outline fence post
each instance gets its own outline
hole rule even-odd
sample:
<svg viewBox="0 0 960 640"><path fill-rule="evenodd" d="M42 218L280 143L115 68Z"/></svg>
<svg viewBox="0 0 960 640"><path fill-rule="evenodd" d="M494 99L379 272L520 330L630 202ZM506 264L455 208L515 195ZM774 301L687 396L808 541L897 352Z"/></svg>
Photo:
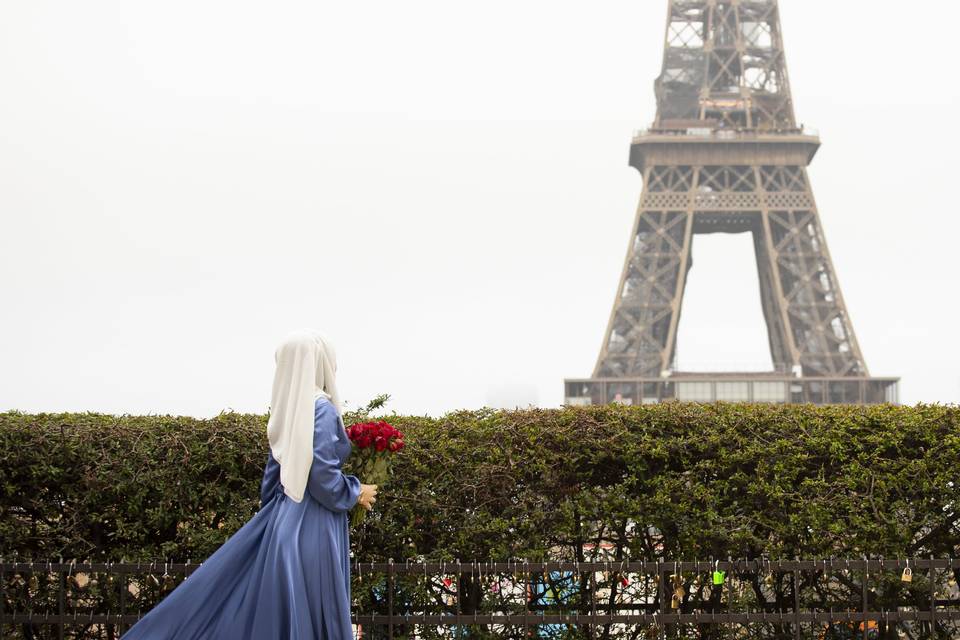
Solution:
<svg viewBox="0 0 960 640"><path fill-rule="evenodd" d="M462 625L461 623L462 607L461 601L462 597L462 570L460 558L457 558L457 586L456 593L457 611L456 615L457 635L458 640L462 637Z"/></svg>
<svg viewBox="0 0 960 640"><path fill-rule="evenodd" d="M25 571L25 590L27 603L27 613L32 620L33 606L33 600L30 594L30 579L34 577L33 562L31 561L28 566L27 571ZM32 622L28 622L32 634L33 625Z"/></svg>
<svg viewBox="0 0 960 640"><path fill-rule="evenodd" d="M591 622L589 626L590 632L590 639L594 638L596 631L595 626L597 622L596 617L597 613L596 608L596 572L595 568L591 570L590 577L590 585L591 611L592 615Z"/></svg>
<svg viewBox="0 0 960 640"><path fill-rule="evenodd" d="M794 567L792 574L794 605L794 636L795 640L799 640L801 637L800 622L800 600L799 589L800 585L799 572L799 558L795 556L794 560L797 564Z"/></svg>
<svg viewBox="0 0 960 640"><path fill-rule="evenodd" d="M930 554L930 561L929 575L930 583L930 628L931 638L936 638L936 607L935 570L934 555Z"/></svg>
<svg viewBox="0 0 960 640"><path fill-rule="evenodd" d="M126 621L124 620L126 611L127 576L123 562L123 558L121 558L119 574L117 578L117 583L120 590L119 595L119 600L121 620L118 625L118 632L121 636L126 629ZM110 560L107 567L108 575L110 574L113 564Z"/></svg>
<svg viewBox="0 0 960 640"><path fill-rule="evenodd" d="M58 580L58 608L59 620L57 624L57 634L58 640L63 640L64 636L65 597L66 585L66 574L62 566L63 560L61 556L57 572Z"/></svg>
<svg viewBox="0 0 960 640"><path fill-rule="evenodd" d="M869 559L864 555L864 571L862 581L861 593L862 631L862 640L868 640L868 623L867 618L868 598L867 583L869 572Z"/></svg>
<svg viewBox="0 0 960 640"><path fill-rule="evenodd" d="M529 601L530 591L528 563L528 559L524 557L523 581L524 587L523 591L524 595L524 639L529 636L528 618L529 614ZM459 576L458 579L458 591L457 595L458 601L458 615L459 613Z"/></svg>
<svg viewBox="0 0 960 640"><path fill-rule="evenodd" d="M5 613L5 594L6 590L5 573L3 567L4 558L0 556L0 634L3 634L3 621Z"/></svg>
<svg viewBox="0 0 960 640"><path fill-rule="evenodd" d="M660 572L660 610L663 617L664 633L665 637L669 636L669 626L665 620L665 617L669 611L667 600L667 588L669 583L670 588L672 589L672 584L670 580L670 574L669 569L662 568ZM672 599L672 590L670 596Z"/></svg>
<svg viewBox="0 0 960 640"><path fill-rule="evenodd" d="M389 629L388 636L391 640L394 638L394 562L392 556L388 560L388 631ZM425 583L425 589L427 586Z"/></svg>

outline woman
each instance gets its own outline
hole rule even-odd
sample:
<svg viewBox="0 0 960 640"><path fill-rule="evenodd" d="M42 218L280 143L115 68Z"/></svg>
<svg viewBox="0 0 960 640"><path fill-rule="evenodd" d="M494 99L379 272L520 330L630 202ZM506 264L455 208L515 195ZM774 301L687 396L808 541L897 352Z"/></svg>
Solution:
<svg viewBox="0 0 960 640"><path fill-rule="evenodd" d="M267 431L270 448L261 485L261 509L161 602L121 636L123 640L349 640L352 636L350 614L349 511L356 503L369 510L376 500L377 486L362 484L356 476L343 474L341 468L352 449L340 415L341 406L335 383L336 359L332 345L317 332L306 330L290 334L276 350L276 366Z"/></svg>

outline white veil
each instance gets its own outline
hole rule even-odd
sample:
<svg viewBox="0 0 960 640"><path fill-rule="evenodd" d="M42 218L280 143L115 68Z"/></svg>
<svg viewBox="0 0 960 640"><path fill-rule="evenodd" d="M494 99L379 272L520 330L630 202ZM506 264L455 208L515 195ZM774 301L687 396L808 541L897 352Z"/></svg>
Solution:
<svg viewBox="0 0 960 640"><path fill-rule="evenodd" d="M336 358L333 346L322 334L313 330L300 330L289 334L275 351L276 369L273 384L267 434L273 458L280 464L280 480L286 494L299 503L304 494L313 458L314 406L316 398L321 395L330 400L339 415L341 404L335 381Z"/></svg>

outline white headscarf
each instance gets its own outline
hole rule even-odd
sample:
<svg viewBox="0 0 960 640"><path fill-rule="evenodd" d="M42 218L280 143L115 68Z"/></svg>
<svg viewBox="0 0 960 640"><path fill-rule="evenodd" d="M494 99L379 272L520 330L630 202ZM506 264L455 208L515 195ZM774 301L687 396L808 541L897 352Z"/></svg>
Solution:
<svg viewBox="0 0 960 640"><path fill-rule="evenodd" d="M299 503L304 495L313 458L314 409L316 397L323 396L330 400L339 415L342 407L335 383L336 358L333 346L319 332L312 330L300 330L289 334L275 351L276 366L267 432L272 455L280 465L280 480L286 494Z"/></svg>

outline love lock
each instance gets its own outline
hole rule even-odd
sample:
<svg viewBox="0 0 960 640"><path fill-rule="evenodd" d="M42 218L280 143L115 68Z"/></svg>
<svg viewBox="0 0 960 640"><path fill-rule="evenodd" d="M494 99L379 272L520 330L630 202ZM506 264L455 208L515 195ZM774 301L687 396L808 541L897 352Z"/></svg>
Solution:
<svg viewBox="0 0 960 640"><path fill-rule="evenodd" d="M673 600L677 602L677 605L673 608L677 608L685 595L685 591L682 586L676 588L673 595Z"/></svg>
<svg viewBox="0 0 960 640"><path fill-rule="evenodd" d="M906 582L912 582L912 570L908 565L904 569L901 575L901 581Z"/></svg>
<svg viewBox="0 0 960 640"><path fill-rule="evenodd" d="M719 561L715 561L713 570L712 575L712 584L716 586L722 586L724 582L726 572L719 570Z"/></svg>

